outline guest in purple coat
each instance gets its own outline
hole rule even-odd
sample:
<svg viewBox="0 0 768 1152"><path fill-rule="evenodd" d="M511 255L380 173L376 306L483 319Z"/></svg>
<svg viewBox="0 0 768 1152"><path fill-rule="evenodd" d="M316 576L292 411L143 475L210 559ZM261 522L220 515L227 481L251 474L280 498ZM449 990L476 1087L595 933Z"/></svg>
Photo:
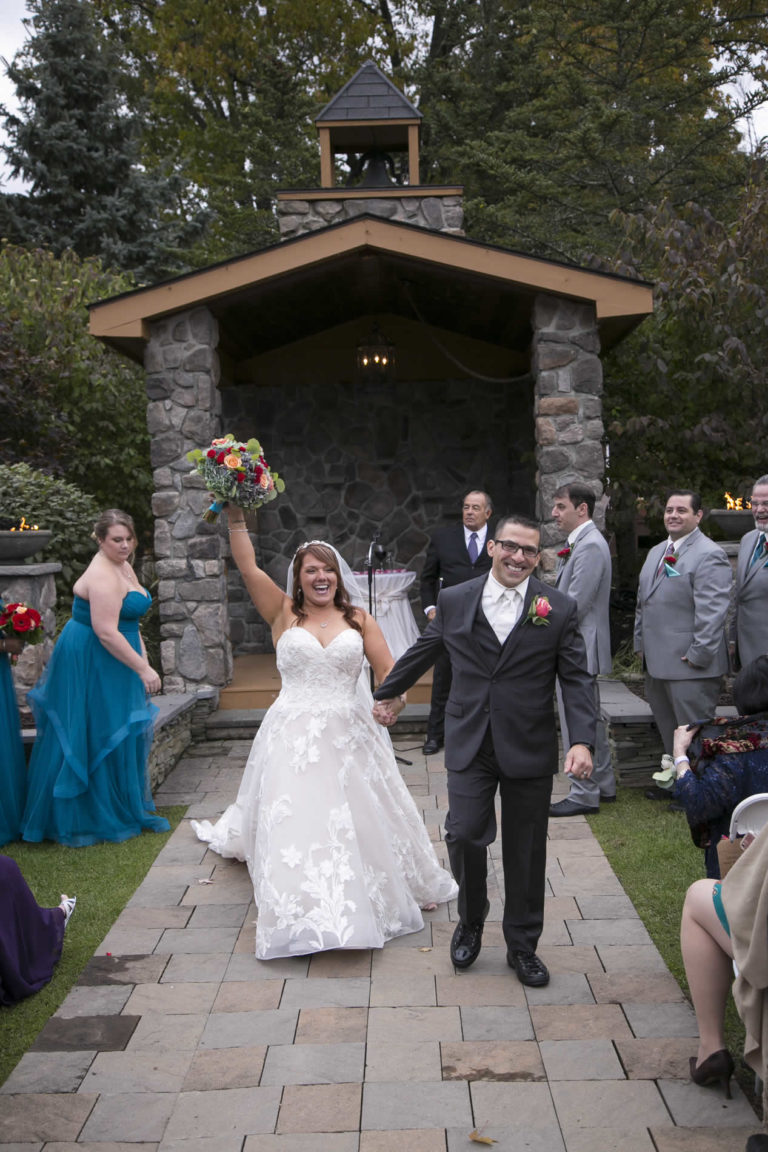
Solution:
<svg viewBox="0 0 768 1152"><path fill-rule="evenodd" d="M75 905L76 898L62 895L61 904L56 908L40 908L14 859L0 854L0 1005L10 1006L38 991L51 980L54 968L61 955L64 932Z"/></svg>

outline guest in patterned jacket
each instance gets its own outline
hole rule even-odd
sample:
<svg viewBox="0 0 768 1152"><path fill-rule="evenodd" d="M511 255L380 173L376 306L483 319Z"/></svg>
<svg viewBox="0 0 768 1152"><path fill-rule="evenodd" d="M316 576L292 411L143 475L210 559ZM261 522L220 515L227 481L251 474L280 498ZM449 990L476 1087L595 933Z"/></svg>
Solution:
<svg viewBox="0 0 768 1152"><path fill-rule="evenodd" d="M707 876L713 879L720 877L716 845L721 836L728 834L732 812L739 802L756 793L768 791L768 656L762 655L739 671L733 685L733 698L740 715L736 718L719 718L702 725L680 726L674 732L674 756L677 778L673 793L675 801L683 806L695 840L705 849Z"/></svg>

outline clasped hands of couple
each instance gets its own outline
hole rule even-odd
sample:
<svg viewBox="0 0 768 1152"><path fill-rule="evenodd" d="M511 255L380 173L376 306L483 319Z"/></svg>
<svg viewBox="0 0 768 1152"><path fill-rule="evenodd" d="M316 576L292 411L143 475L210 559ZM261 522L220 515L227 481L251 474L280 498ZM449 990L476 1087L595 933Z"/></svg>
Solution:
<svg viewBox="0 0 768 1152"><path fill-rule="evenodd" d="M580 744L573 744L565 756L564 773L580 779L585 779L591 776L593 768L592 756L588 746ZM381 725L385 727L391 727L394 723L405 705L405 696L391 699L376 701L373 710L374 719Z"/></svg>

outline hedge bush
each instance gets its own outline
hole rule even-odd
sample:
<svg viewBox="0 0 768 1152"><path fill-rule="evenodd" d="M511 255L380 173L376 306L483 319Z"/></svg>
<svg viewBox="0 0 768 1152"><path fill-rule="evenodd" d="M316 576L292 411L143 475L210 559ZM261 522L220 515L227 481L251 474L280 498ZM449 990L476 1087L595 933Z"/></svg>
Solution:
<svg viewBox="0 0 768 1152"><path fill-rule="evenodd" d="M40 528L50 529L54 534L45 552L32 558L30 562L57 561L62 564L62 571L56 576L57 608L69 606L72 599L72 585L93 557L96 546L91 538L93 526L102 509L94 499L73 485L35 469L23 463L0 465L0 516L17 519L24 515L29 523L36 523Z"/></svg>

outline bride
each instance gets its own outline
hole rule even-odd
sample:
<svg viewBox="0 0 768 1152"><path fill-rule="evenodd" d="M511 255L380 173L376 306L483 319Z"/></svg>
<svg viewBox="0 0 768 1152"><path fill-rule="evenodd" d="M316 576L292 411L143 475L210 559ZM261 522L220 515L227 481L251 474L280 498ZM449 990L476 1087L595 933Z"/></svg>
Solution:
<svg viewBox="0 0 768 1152"><path fill-rule="evenodd" d="M241 509L228 507L231 551L255 606L270 625L282 682L281 694L268 711L254 741L236 800L215 823L191 821L194 830L215 852L247 862L258 910L255 955L262 960L338 948L368 949L424 927L420 908L453 899L458 889L450 874L440 867L421 818L397 768L388 734L372 719L372 698L361 673L365 656L380 683L393 663L379 626L365 610L352 605L340 571L344 563L331 546L315 540L297 549L289 573L288 596L258 567Z"/></svg>

